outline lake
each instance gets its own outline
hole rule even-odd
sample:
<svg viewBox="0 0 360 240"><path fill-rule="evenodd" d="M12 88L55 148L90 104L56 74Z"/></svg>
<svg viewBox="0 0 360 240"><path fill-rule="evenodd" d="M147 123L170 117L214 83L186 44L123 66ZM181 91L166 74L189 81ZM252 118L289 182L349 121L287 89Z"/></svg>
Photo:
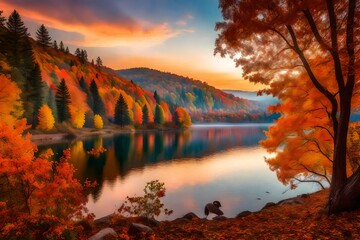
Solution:
<svg viewBox="0 0 360 240"><path fill-rule="evenodd" d="M140 132L136 133L120 134L110 137L96 137L89 139L38 147L40 151L51 146L58 157L65 148L71 148L71 161L77 169L75 176L82 181L86 179L97 181L98 185L89 196L88 208L98 218L115 212L127 196L142 195L142 190L147 182L157 179L165 183L166 195L163 199L165 206L175 212L169 216L159 216L159 220L170 220L180 217L189 212L193 212L199 216L204 218L204 206L209 202L216 200L221 202L225 216L232 217L244 210L256 211L261 209L267 202L276 202L282 199L319 190L318 184L301 184L296 190L290 190L278 181L275 172L270 171L264 159L270 155L259 145L259 141L265 138L264 130L268 128L267 124L206 124L196 125L184 131ZM98 156L89 155L87 151L102 146L108 150Z"/></svg>

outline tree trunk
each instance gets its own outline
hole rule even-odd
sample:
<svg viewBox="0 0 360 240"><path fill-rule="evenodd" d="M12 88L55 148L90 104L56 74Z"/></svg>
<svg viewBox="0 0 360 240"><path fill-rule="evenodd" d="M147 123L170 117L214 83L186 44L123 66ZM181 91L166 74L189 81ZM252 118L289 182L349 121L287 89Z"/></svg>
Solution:
<svg viewBox="0 0 360 240"><path fill-rule="evenodd" d="M330 187L329 204L329 214L355 209L357 207L360 196L360 170L357 170L348 180L346 173L346 160L347 139L351 108L351 99L353 88L352 86L348 86L340 96L340 115L335 142L334 149L333 170L332 179Z"/></svg>

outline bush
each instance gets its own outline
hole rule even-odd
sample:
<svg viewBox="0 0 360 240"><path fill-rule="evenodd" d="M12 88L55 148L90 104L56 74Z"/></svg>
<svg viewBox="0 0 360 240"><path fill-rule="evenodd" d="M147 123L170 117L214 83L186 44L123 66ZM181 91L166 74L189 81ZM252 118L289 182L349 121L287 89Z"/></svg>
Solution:
<svg viewBox="0 0 360 240"><path fill-rule="evenodd" d="M94 116L94 127L97 129L102 129L103 127L103 121L101 116L97 114Z"/></svg>

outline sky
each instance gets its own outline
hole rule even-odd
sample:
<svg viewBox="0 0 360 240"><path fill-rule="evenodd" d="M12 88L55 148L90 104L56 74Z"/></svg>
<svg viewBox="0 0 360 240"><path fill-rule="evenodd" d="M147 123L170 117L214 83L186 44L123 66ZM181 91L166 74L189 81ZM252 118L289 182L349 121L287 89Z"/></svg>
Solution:
<svg viewBox="0 0 360 240"><path fill-rule="evenodd" d="M262 85L255 85L242 79L241 68L236 68L234 63L231 59L213 55L214 45L217 34L214 29L216 22L222 20L217 0L30 0L0 0L0 10L4 11L3 15L7 18L14 9L19 12L32 37L41 24L45 25L49 31L53 40L62 41L73 52L78 47L87 50L90 59L96 59L99 55L106 66L116 69L123 69L135 67L147 67L177 74L204 81L211 85L221 89L231 89L251 91L262 89Z"/></svg>

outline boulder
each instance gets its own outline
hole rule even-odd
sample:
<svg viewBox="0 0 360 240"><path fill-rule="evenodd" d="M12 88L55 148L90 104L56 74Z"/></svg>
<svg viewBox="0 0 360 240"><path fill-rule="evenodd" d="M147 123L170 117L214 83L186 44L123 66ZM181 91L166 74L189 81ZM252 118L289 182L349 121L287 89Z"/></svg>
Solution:
<svg viewBox="0 0 360 240"><path fill-rule="evenodd" d="M248 211L244 211L240 213L235 217L238 218L243 218L247 216L252 214L252 212Z"/></svg>
<svg viewBox="0 0 360 240"><path fill-rule="evenodd" d="M142 217L138 217L138 221L143 224L149 226L153 227L161 225L160 224L160 222L153 218L151 218L144 216L140 216Z"/></svg>
<svg viewBox="0 0 360 240"><path fill-rule="evenodd" d="M182 217L189 220L192 220L199 219L199 218L195 213L191 212L186 214Z"/></svg>
<svg viewBox="0 0 360 240"><path fill-rule="evenodd" d="M297 197L283 200L278 203L280 205L291 205L300 204L304 203L304 199L300 196L301 197Z"/></svg>
<svg viewBox="0 0 360 240"><path fill-rule="evenodd" d="M272 207L276 205L274 202L270 202L266 203L266 205L260 210L262 210Z"/></svg>
<svg viewBox="0 0 360 240"><path fill-rule="evenodd" d="M137 223L132 223L129 228L128 230L128 234L132 236L135 236L143 233L148 234L148 233L152 233L154 231L151 228L145 225Z"/></svg>
<svg viewBox="0 0 360 240"><path fill-rule="evenodd" d="M89 240L101 240L106 238L107 239L118 239L117 236L117 234L113 228L104 228L94 235L89 238Z"/></svg>
<svg viewBox="0 0 360 240"><path fill-rule="evenodd" d="M97 224L107 224L111 223L111 222L113 215L111 214L106 216L105 216L94 220L94 223Z"/></svg>
<svg viewBox="0 0 360 240"><path fill-rule="evenodd" d="M227 219L228 218L222 215L218 216L213 217L213 221L214 220L222 221Z"/></svg>

